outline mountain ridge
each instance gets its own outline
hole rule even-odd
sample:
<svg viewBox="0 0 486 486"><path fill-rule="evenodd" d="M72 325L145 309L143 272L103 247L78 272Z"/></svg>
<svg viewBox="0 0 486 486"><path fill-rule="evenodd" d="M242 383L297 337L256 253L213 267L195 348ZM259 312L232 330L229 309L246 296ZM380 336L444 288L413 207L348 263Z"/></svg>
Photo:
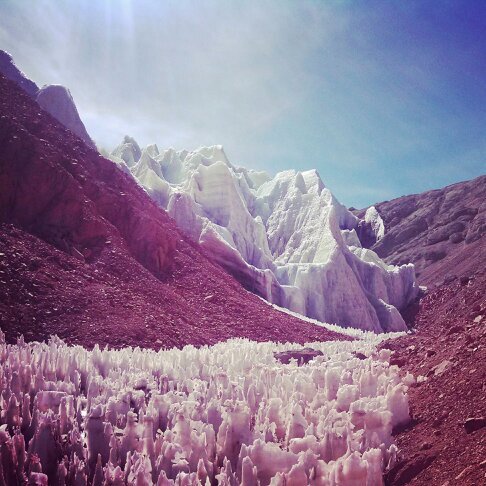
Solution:
<svg viewBox="0 0 486 486"><path fill-rule="evenodd" d="M92 148L96 148L84 125L78 112L72 96L69 90L65 86L51 84L45 85L40 88L21 71L16 65L11 55L5 51L0 49L0 73L2 73L9 79L14 82L28 94L33 99L38 103L40 107L48 112L80 138L88 145Z"/></svg>

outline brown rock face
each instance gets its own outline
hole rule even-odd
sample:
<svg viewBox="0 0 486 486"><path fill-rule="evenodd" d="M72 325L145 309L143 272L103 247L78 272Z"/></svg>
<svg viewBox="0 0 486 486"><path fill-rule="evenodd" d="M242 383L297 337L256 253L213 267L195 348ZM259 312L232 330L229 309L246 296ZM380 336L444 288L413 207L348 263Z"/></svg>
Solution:
<svg viewBox="0 0 486 486"><path fill-rule="evenodd" d="M385 485L402 486L408 484L423 471L435 460L436 456L432 454L424 453L410 461L400 463L385 476Z"/></svg>
<svg viewBox="0 0 486 486"><path fill-rule="evenodd" d="M284 364L289 364L292 359L296 360L299 366L305 364L306 364L315 358L324 354L321 351L310 348L301 348L303 349L290 350L278 352L274 354L275 359Z"/></svg>
<svg viewBox="0 0 486 486"><path fill-rule="evenodd" d="M177 235L145 209L142 192L123 192L126 181L120 177L116 166L81 144L58 146L52 136L49 125L43 125L43 113L37 112L31 120L3 116L0 120L1 145L2 153L0 183L0 220L15 223L73 256L82 255L90 262L96 261L106 242L113 239L128 247L137 260L156 275L163 275L175 247ZM23 121L39 129L40 133L33 133L23 125Z"/></svg>
<svg viewBox="0 0 486 486"><path fill-rule="evenodd" d="M403 197L390 201L379 203L375 205L385 224L386 233L384 237L376 243L372 243L371 248L389 263L398 264L411 262L415 264L417 277L422 284L435 285L443 283L444 279L464 276L474 271L479 262L486 263L486 247L484 238L486 233L486 176L481 176L473 180L459 183L440 189ZM356 213L359 217L365 215L363 210Z"/></svg>
<svg viewBox="0 0 486 486"><path fill-rule="evenodd" d="M233 337L242 337L262 341L268 340L300 342L346 338L275 310L242 288L235 280L209 261L197 245L186 240L178 231L174 223L134 181L59 123L13 82L0 75L0 327L10 342L23 333L28 340L42 339L54 333L70 342L86 345L134 345L157 348L174 346L210 344Z"/></svg>
<svg viewBox="0 0 486 486"><path fill-rule="evenodd" d="M464 427L467 433L470 434L485 427L486 427L486 417L469 417L464 423Z"/></svg>

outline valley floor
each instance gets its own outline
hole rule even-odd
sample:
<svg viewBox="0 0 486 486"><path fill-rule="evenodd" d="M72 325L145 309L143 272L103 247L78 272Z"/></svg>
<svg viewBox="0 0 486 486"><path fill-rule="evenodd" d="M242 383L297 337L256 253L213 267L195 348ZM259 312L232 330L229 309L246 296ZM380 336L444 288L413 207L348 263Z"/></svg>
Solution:
<svg viewBox="0 0 486 486"><path fill-rule="evenodd" d="M391 466L384 478L386 485L484 485L486 474L486 357L485 296L486 276L479 272L471 276L459 278L426 294L408 316L414 331L404 336L380 342L382 338L368 333L346 342L311 343L325 354L304 367L281 365L273 359L273 353L298 346L236 340L210 347L154 352L149 350L89 351L53 340L50 344L21 344L1 347L3 413L0 422L8 427L2 434L4 445L18 424L27 439L40 437L28 446L39 455L42 468L28 455L28 466L13 463L1 474L29 474L29 470L49 468L51 479L65 473L68 483L76 477L101 474L95 463L100 452L104 463L113 460L102 472L113 480L118 477L129 483L136 477L156 480L164 470L164 477L192 477L242 481L244 463L249 485L258 477L265 485L274 475L279 485L291 479L302 485L310 478L329 478L332 484L380 484L381 467ZM47 452L62 431L57 427L88 432L84 450L75 465L63 460L56 468L65 453L68 457L86 438L70 434L54 460ZM112 424L98 437L105 444L101 450L89 437L104 420ZM116 467L125 461L120 448L134 451L129 460L133 471ZM193 437L184 423L186 413L199 432ZM198 443L206 433L212 445L201 450ZM406 388L412 421L403 426L409 408L404 393ZM154 422L153 442L147 438L151 418ZM387 413L395 426L392 437L387 425ZM124 437L118 445L108 437ZM272 470L266 463L281 460ZM135 410L135 415L126 414L126 406ZM313 453L322 459L310 464ZM28 410L41 413L33 420ZM162 447L165 441L173 445L167 450ZM222 461L229 453L232 464ZM65 417L55 426L54 417ZM240 449L240 439L249 445Z"/></svg>

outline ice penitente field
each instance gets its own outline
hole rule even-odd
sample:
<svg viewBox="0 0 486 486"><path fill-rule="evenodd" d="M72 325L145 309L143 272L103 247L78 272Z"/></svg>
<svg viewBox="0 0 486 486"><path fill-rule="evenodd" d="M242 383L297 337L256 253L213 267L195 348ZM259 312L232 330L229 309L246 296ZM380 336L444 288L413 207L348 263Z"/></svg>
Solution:
<svg viewBox="0 0 486 486"><path fill-rule="evenodd" d="M1 474L8 485L23 476L25 465L39 484L47 484L47 475L58 484L83 484L190 485L194 484L293 485L382 485L382 470L394 464L396 451L391 434L393 427L409 421L407 387L415 381L411 375L400 376L398 367L389 365L390 351L375 349L381 339L367 332L362 338L347 342L309 343L312 348L323 353L304 365L294 359L284 365L273 356L277 351L300 349L294 344L258 343L237 338L209 347L162 350L158 352L136 348L113 350L95 348L91 351L79 346L69 346L54 336L48 343L25 343L22 338L16 345L1 344L0 355L3 412L1 438L4 448Z"/></svg>

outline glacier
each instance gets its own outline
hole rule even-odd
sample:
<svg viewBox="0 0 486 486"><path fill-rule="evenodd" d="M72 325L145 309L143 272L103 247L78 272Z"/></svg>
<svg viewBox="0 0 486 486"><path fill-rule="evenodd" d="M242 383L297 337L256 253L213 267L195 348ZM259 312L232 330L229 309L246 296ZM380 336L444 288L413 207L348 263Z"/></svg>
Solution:
<svg viewBox="0 0 486 486"><path fill-rule="evenodd" d="M272 303L317 320L377 332L406 331L406 325L399 311L416 297L418 291L413 264L389 266L372 251L362 247L358 234L360 224L365 223L378 239L384 236L385 227L375 207L366 212L365 221L361 221L336 199L324 184L317 170L302 171L287 170L270 177L267 173L238 167L230 163L222 146L201 147L194 151L169 149L161 150L154 144L141 149L134 139L127 136L109 157L124 171L134 177L153 199L167 211L184 233L199 243L211 259L222 266L248 289Z"/></svg>

